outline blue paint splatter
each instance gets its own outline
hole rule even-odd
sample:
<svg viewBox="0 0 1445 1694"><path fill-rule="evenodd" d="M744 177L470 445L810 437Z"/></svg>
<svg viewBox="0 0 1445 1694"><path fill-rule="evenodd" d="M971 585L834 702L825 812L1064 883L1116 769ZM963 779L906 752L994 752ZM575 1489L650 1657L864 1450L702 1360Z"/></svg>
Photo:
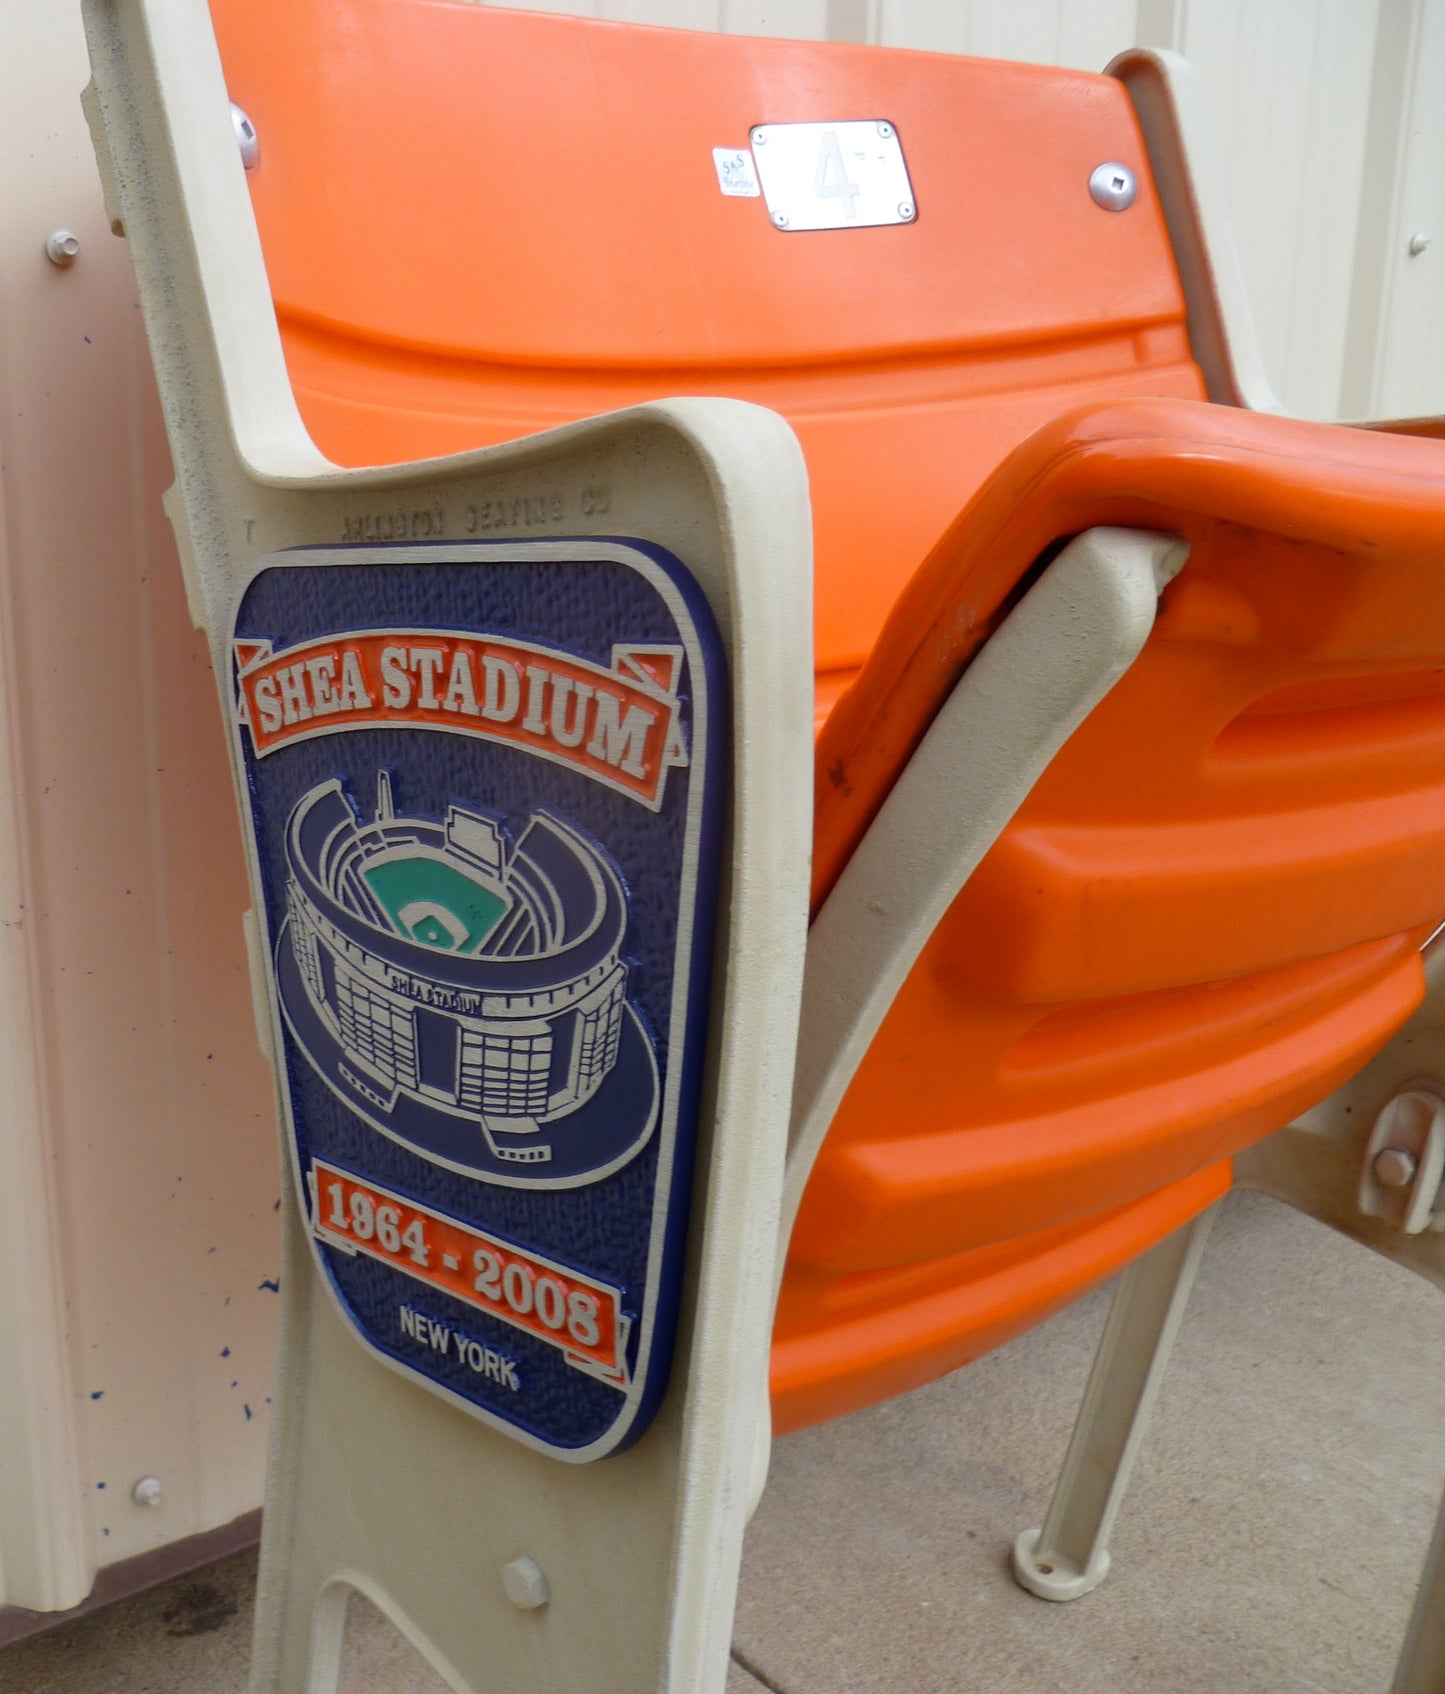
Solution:
<svg viewBox="0 0 1445 1694"><path fill-rule="evenodd" d="M228 1345L221 1350L220 1357L224 1359L231 1356L231 1350Z"/></svg>
<svg viewBox="0 0 1445 1694"><path fill-rule="evenodd" d="M243 1404L246 1420L250 1422L253 1416L251 1407L247 1404Z"/></svg>
<svg viewBox="0 0 1445 1694"><path fill-rule="evenodd" d="M98 1481L95 1486L99 1490L104 1490L107 1486L104 1481Z"/></svg>
<svg viewBox="0 0 1445 1694"><path fill-rule="evenodd" d="M275 1293L279 1293L279 1280L268 1279L263 1280L258 1286L258 1291L270 1291Z"/></svg>
<svg viewBox="0 0 1445 1694"><path fill-rule="evenodd" d="M90 1395L92 1402L98 1401L102 1398L104 1391L92 1391Z"/></svg>

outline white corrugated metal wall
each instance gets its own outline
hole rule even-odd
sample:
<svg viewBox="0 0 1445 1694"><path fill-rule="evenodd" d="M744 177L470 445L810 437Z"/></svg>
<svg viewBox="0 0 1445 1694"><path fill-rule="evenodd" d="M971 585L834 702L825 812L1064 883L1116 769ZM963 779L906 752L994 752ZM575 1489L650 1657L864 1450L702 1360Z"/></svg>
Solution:
<svg viewBox="0 0 1445 1694"><path fill-rule="evenodd" d="M75 7L7 8L0 125L11 175L0 226L0 921L0 1603L55 1608L77 1600L95 1569L219 1524L259 1500L273 1309L275 1169L268 1092L253 1042L236 914L242 902L240 859L206 660L186 626L179 574L157 501L169 474L123 244L110 239L76 95L86 73ZM541 8L708 29L859 41L1100 68L1125 45L1174 47L1191 58L1204 85L1268 370L1288 409L1320 418L1445 411L1445 0L580 0ZM40 254L47 230L62 223L81 233L80 262L59 273ZM162 1506L134 1505L131 1483L150 1471L163 1478ZM123 921L125 948L95 946L96 927Z"/></svg>

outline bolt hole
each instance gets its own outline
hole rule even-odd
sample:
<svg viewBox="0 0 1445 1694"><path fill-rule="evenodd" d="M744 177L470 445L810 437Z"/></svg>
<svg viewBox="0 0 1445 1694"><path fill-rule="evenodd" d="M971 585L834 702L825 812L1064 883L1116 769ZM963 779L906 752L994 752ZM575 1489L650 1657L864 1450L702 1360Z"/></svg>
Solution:
<svg viewBox="0 0 1445 1694"><path fill-rule="evenodd" d="M1054 1566L1049 1563L1040 1563L1037 1567L1040 1574L1046 1575L1050 1575L1054 1573Z"/></svg>

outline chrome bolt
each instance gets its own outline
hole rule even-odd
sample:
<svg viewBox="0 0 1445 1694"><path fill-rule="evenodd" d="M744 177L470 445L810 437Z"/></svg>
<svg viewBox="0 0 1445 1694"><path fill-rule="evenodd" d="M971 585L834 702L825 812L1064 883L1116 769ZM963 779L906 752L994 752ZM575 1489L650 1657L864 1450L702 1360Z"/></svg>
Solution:
<svg viewBox="0 0 1445 1694"><path fill-rule="evenodd" d="M751 133L750 139L753 146L760 146L765 144L767 139L766 129L759 127L754 129Z"/></svg>
<svg viewBox="0 0 1445 1694"><path fill-rule="evenodd" d="M132 1497L136 1504L147 1507L159 1507L163 1500L163 1489L159 1478L153 1476L144 1476L135 1482L132 1491Z"/></svg>
<svg viewBox="0 0 1445 1694"><path fill-rule="evenodd" d="M1137 195L1137 182L1133 172L1126 166L1117 162L1105 162L1095 169L1089 178L1089 191L1095 203L1105 210L1123 211L1132 205Z"/></svg>
<svg viewBox="0 0 1445 1694"><path fill-rule="evenodd" d="M777 212L772 215L772 220L777 227L785 229L789 226L789 220L786 214L781 212Z"/></svg>
<svg viewBox="0 0 1445 1694"><path fill-rule="evenodd" d="M80 251L79 238L69 229L57 228L48 235L45 244L45 252L50 261L58 267L67 267L74 263Z"/></svg>
<svg viewBox="0 0 1445 1694"><path fill-rule="evenodd" d="M911 220L915 215L915 209L911 202L902 202L897 208L899 217L905 221Z"/></svg>
<svg viewBox="0 0 1445 1694"><path fill-rule="evenodd" d="M1385 1188L1399 1190L1407 1188L1413 1183L1418 1166L1418 1157L1407 1149L1388 1147L1381 1150L1374 1159L1372 1168L1375 1179Z"/></svg>
<svg viewBox="0 0 1445 1694"><path fill-rule="evenodd" d="M509 1562L502 1570L503 1587L508 1599L520 1610L536 1610L546 1605L550 1598L550 1588L546 1576L533 1559L524 1555Z"/></svg>
<svg viewBox="0 0 1445 1694"><path fill-rule="evenodd" d="M1425 251L1431 243L1432 238L1429 234L1422 232L1417 232L1410 237L1408 244L1408 251L1411 256L1418 256Z"/></svg>
<svg viewBox="0 0 1445 1694"><path fill-rule="evenodd" d="M230 105L232 121L243 165L246 170L254 169L259 162L259 138L253 122L242 108L233 101Z"/></svg>
<svg viewBox="0 0 1445 1694"><path fill-rule="evenodd" d="M893 129L890 123L884 122L879 122L877 126L877 131L880 137L885 138L891 137L893 133Z"/></svg>

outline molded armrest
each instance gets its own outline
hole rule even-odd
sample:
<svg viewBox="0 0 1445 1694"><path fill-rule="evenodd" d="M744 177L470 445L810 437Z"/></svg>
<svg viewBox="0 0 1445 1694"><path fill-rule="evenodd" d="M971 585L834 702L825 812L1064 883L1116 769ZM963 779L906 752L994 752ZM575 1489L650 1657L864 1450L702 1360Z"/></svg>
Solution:
<svg viewBox="0 0 1445 1694"><path fill-rule="evenodd" d="M1237 575L1246 559L1267 573L1260 592L1286 596L1297 615L1309 570L1327 558L1333 571L1393 569L1397 580L1356 603L1348 582L1336 579L1314 635L1320 654L1343 656L1399 649L1399 629L1409 629L1422 652L1445 631L1445 598L1438 593L1438 566L1445 557L1445 451L1433 443L1379 430L1355 430L1189 401L1145 400L1079 407L1029 438L966 506L902 593L863 671L830 715L816 749L813 903L816 910L966 664L1061 540L1094 526L1120 526L1176 532L1191 542L1191 576L1227 554Z"/></svg>

